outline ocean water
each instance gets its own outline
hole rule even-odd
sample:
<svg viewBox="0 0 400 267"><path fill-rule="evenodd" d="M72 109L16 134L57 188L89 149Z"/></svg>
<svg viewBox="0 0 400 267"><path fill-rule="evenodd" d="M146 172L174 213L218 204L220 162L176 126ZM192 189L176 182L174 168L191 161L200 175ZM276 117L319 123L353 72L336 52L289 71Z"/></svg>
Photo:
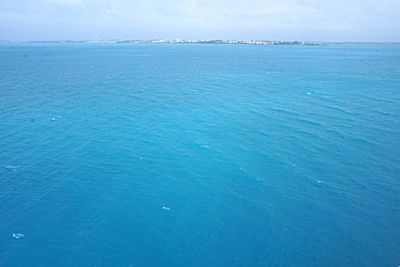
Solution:
<svg viewBox="0 0 400 267"><path fill-rule="evenodd" d="M0 266L249 266L380 266L397 267L400 263L400 45L325 45L312 47L290 46L193 45L42 45L0 45Z"/></svg>

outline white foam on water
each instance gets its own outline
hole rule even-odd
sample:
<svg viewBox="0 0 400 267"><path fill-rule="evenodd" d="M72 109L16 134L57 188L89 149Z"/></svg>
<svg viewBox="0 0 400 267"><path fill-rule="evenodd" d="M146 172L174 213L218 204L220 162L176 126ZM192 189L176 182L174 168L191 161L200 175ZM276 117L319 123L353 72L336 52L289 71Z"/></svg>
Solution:
<svg viewBox="0 0 400 267"><path fill-rule="evenodd" d="M171 209L169 207L163 206L162 205L162 209L165 210L169 211Z"/></svg>
<svg viewBox="0 0 400 267"><path fill-rule="evenodd" d="M12 165L8 165L7 164L6 169L10 169L11 170L16 171L16 169L20 168L20 166Z"/></svg>
<svg viewBox="0 0 400 267"><path fill-rule="evenodd" d="M51 121L56 121L56 119L57 118L53 117L52 116Z"/></svg>
<svg viewBox="0 0 400 267"><path fill-rule="evenodd" d="M13 233L12 236L16 239L20 239L24 237L24 234L18 233Z"/></svg>
<svg viewBox="0 0 400 267"><path fill-rule="evenodd" d="M309 95L313 94L310 92L305 93L308 95Z"/></svg>

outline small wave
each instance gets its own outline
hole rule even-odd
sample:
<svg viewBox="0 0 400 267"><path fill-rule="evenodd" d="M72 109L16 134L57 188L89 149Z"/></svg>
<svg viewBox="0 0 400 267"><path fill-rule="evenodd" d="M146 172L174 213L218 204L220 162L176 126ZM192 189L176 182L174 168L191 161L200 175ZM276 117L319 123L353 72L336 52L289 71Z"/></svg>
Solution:
<svg viewBox="0 0 400 267"><path fill-rule="evenodd" d="M24 234L18 233L13 233L12 236L16 239L20 239L24 237Z"/></svg>
<svg viewBox="0 0 400 267"><path fill-rule="evenodd" d="M19 167L20 169L20 166L12 165L8 165L7 164L6 169L11 169L9 170L16 171Z"/></svg>
<svg viewBox="0 0 400 267"><path fill-rule="evenodd" d="M62 117L58 115L57 115L53 117L52 116L51 121L56 121L57 119L61 119Z"/></svg>

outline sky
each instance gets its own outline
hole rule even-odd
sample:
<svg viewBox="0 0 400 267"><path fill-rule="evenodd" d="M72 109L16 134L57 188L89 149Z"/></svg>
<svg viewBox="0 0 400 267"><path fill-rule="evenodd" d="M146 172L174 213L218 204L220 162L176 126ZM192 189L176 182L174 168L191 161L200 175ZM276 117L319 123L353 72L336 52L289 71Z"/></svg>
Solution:
<svg viewBox="0 0 400 267"><path fill-rule="evenodd" d="M33 40L144 39L258 39L281 40L331 41L400 41L400 0L282 0L278 1L270 0L113 0L0 0L0 40L22 41Z"/></svg>

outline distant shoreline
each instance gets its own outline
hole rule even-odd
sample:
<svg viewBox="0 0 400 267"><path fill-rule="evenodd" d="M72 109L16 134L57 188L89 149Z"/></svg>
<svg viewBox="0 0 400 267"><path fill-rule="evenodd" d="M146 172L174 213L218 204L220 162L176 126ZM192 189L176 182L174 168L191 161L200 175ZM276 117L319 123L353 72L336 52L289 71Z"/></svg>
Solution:
<svg viewBox="0 0 400 267"><path fill-rule="evenodd" d="M269 40L180 40L182 39L170 40L155 39L153 40L55 40L51 41L49 40L27 41L18 41L0 40L0 44L202 44L225 45L256 45L260 46L264 45L287 45L310 46L314 46L334 44L352 44L375 45L400 45L400 42L336 42L302 41L291 41Z"/></svg>

